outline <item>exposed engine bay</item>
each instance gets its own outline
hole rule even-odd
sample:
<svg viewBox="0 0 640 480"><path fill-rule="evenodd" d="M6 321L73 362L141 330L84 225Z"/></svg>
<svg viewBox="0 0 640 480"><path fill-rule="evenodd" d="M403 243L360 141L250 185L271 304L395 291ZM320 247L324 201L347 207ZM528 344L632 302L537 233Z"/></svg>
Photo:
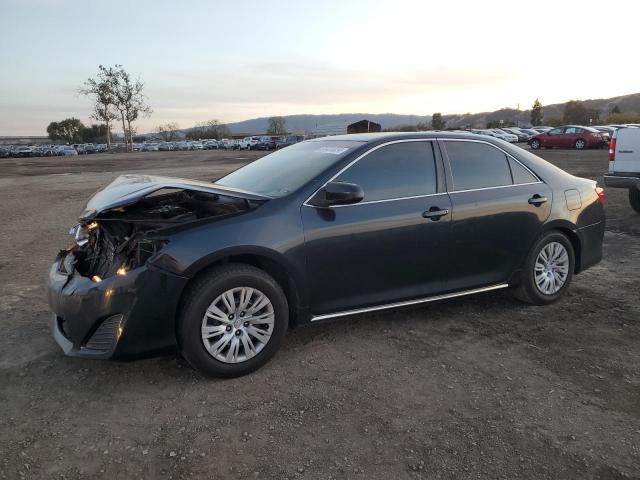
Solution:
<svg viewBox="0 0 640 480"><path fill-rule="evenodd" d="M127 271L143 265L165 245L166 241L146 237L154 233L183 224L208 219L238 214L255 208L260 202L215 193L169 188L163 188L139 199L133 204L103 211L93 218L82 223L71 229L70 233L74 235L77 244L72 249L74 265L68 265L66 261L61 268L74 269L79 273L96 281L118 274L126 274Z"/></svg>

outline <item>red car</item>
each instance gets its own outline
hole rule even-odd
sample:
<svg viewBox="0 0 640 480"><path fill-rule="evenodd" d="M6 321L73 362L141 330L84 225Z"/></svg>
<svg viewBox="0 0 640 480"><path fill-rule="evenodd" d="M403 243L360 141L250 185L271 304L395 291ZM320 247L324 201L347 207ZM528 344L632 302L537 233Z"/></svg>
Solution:
<svg viewBox="0 0 640 480"><path fill-rule="evenodd" d="M605 136L600 132L594 128L581 126L563 126L548 131L532 137L528 142L532 149L536 150L542 147L551 148L555 147L580 149L599 147L603 146L607 144Z"/></svg>

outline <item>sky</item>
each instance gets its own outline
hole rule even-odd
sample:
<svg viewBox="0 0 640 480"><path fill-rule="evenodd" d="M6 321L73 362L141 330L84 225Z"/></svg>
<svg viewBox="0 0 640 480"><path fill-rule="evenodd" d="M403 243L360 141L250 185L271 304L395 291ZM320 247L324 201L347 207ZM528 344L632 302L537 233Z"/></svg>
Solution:
<svg viewBox="0 0 640 480"><path fill-rule="evenodd" d="M0 0L0 135L45 135L48 122L74 116L90 124L91 101L76 94L83 81L96 74L98 65L120 64L145 82L145 94L154 114L138 122L138 132L149 132L162 123L177 122L182 129L210 119L231 122L271 115L339 113L391 113L425 115L490 111L505 107L529 108L537 96L545 105L575 99L604 98L640 92L640 64L637 60L638 0L568 2L540 0L534 2L458 0L454 1L403 0L191 1L148 1Z"/></svg>

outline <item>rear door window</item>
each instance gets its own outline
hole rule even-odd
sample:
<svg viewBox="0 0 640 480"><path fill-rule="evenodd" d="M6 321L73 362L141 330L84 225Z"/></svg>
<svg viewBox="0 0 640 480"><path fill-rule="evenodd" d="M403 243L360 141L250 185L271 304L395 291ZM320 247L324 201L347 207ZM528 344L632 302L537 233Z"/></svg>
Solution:
<svg viewBox="0 0 640 480"><path fill-rule="evenodd" d="M485 143L462 141L444 141L450 164L454 191L467 190L512 185L512 178L507 156L503 151Z"/></svg>

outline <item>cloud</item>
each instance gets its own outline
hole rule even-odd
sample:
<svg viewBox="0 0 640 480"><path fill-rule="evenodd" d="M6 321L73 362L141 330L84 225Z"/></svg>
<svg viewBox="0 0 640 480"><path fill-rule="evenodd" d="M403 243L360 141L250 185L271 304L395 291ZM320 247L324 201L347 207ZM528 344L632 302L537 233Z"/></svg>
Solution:
<svg viewBox="0 0 640 480"><path fill-rule="evenodd" d="M157 108L197 108L204 105L271 104L309 105L349 103L380 100L453 88L499 84L512 80L512 75L504 71L487 71L469 68L435 67L416 69L401 72L387 71L368 71L290 62L245 65L227 71L205 70L198 73L173 74L169 82L172 87L164 86L153 91L153 97L157 98Z"/></svg>

